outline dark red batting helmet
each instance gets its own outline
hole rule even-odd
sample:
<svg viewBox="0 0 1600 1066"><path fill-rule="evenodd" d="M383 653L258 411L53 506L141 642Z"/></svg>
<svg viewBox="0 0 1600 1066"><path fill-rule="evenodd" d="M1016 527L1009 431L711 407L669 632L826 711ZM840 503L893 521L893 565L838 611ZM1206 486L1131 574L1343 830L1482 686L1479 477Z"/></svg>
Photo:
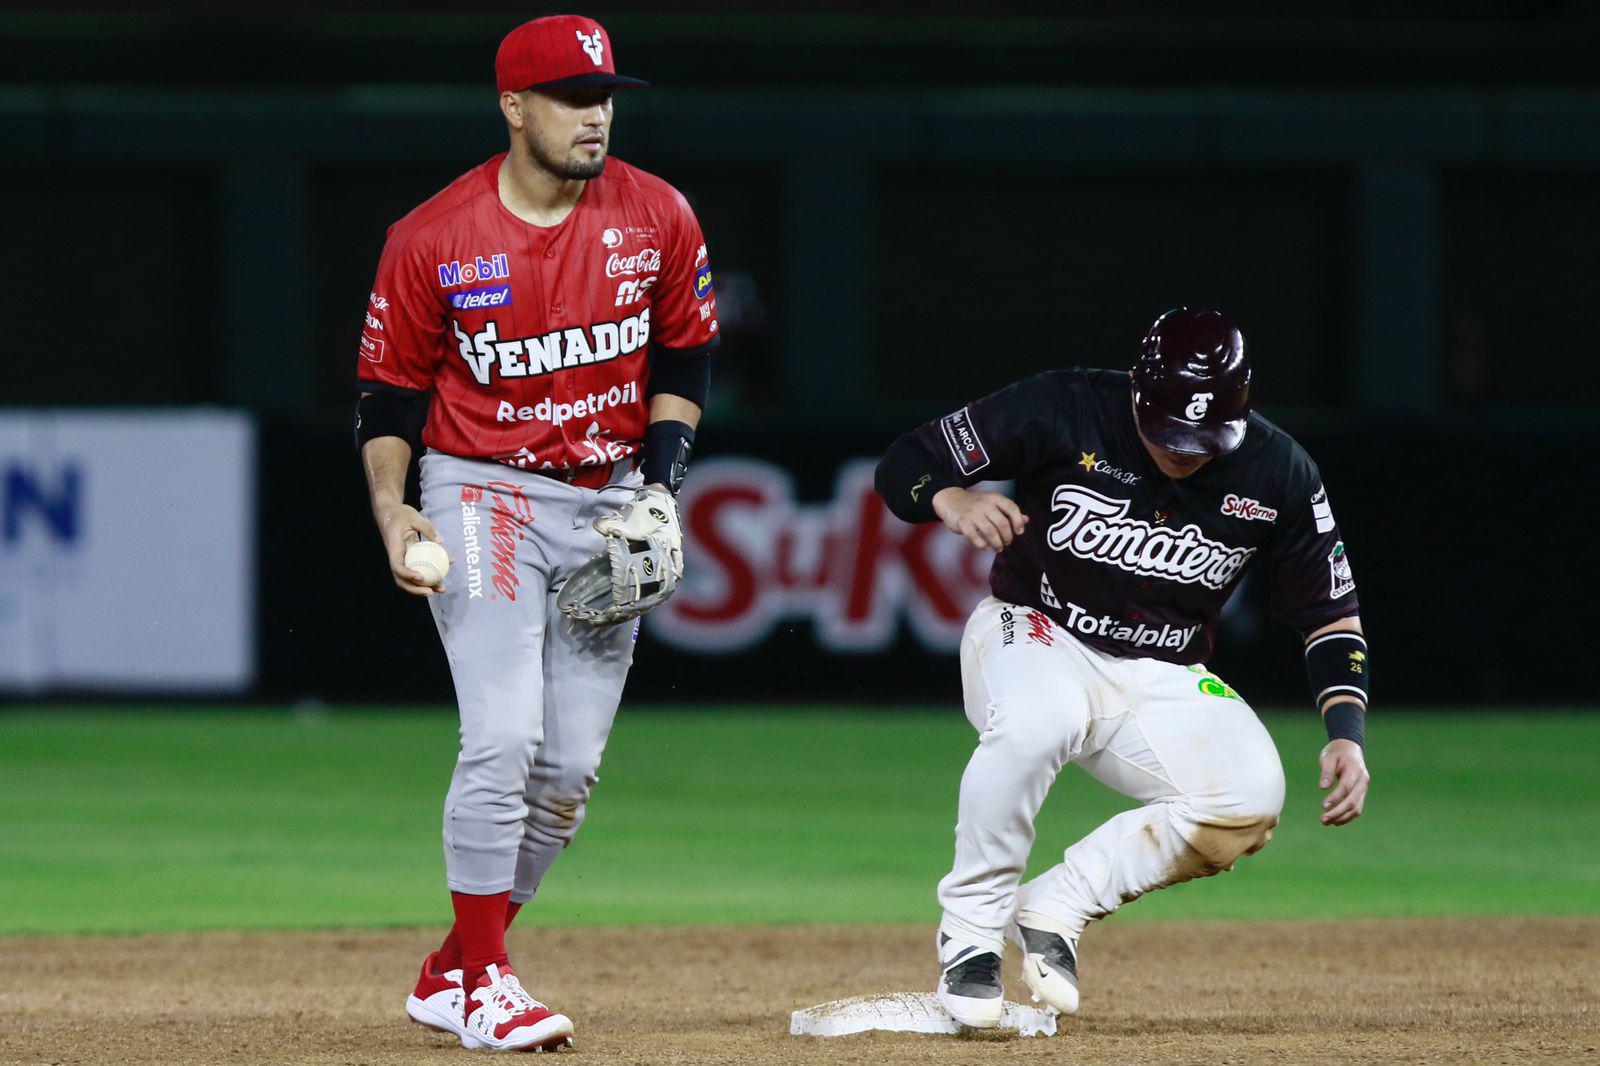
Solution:
<svg viewBox="0 0 1600 1066"><path fill-rule="evenodd" d="M1132 372L1135 413L1140 430L1152 444L1172 452L1216 457L1232 451L1243 441L1250 407L1249 392L1251 373L1241 332L1223 314L1210 309L1181 307L1162 314L1151 326Z"/></svg>

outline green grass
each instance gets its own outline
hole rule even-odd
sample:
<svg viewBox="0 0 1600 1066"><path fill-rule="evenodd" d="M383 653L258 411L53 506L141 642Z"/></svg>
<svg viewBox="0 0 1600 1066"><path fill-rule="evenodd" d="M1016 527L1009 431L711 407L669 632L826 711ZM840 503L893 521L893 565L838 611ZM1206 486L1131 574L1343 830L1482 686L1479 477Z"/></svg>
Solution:
<svg viewBox="0 0 1600 1066"><path fill-rule="evenodd" d="M62 707L0 715L0 934L439 924L447 917L439 841L440 804L453 759L456 721L449 711L343 712L322 716L222 709L137 714ZM547 923L935 921L934 886L950 858L957 781L974 738L958 709L921 713L760 708L626 711L614 734L586 826L526 916ZM1600 748L1600 715L1520 713L1501 715L1385 714L1372 722L1374 787L1367 815L1350 828L1320 827L1314 769L1321 728L1310 712L1267 717L1288 771L1290 795L1274 844L1230 874L1155 894L1123 912L1130 919L1600 913L1600 856L1592 842L1600 811L1593 753ZM1069 767L1040 819L1034 869L1053 864L1064 846L1128 802Z"/></svg>

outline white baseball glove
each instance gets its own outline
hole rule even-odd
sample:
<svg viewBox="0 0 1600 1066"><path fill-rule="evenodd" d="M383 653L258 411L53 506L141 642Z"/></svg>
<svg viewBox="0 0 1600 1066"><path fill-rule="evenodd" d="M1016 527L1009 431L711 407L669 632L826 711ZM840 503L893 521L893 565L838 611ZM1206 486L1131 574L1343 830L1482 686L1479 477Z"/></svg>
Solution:
<svg viewBox="0 0 1600 1066"><path fill-rule="evenodd" d="M616 513L596 520L593 527L606 538L606 548L581 566L558 592L558 608L570 617L597 625L608 625L636 618L664 602L673 592L683 573L682 536L675 498L659 488L640 488Z"/></svg>

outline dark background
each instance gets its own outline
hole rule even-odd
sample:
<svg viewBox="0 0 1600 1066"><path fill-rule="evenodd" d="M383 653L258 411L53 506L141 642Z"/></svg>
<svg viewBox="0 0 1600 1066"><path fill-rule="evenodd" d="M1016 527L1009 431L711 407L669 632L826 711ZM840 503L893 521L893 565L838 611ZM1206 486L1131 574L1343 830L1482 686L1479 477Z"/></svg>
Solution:
<svg viewBox="0 0 1600 1066"><path fill-rule="evenodd" d="M1321 465L1351 550L1382 701L1429 704L1591 701L1585 639L1594 592L1589 467L1600 438L1600 361L1594 356L1594 279L1600 275L1600 15L1591 3L1388 5L1382 18L1333 4L1142 5L989 3L717 11L717 5L587 6L613 35L619 67L657 85L618 97L613 153L673 181L694 201L712 252L725 337L699 455L750 454L784 461L804 497L826 498L838 460L877 453L902 429L1040 368L1071 364L1126 367L1150 318L1179 303L1221 306L1241 323L1256 361L1258 406L1301 439ZM9 260L0 304L9 342L0 405L217 404L251 408L261 426L260 698L439 699L449 678L425 611L392 591L372 527L349 427L360 314L387 224L505 143L492 85L492 54L503 32L542 9L384 7L245 17L69 8L0 14L0 220ZM933 661L907 636L887 656L820 659L805 627L786 627L756 653L711 662L642 641L632 694L689 700L780 695L907 701L956 692L954 660ZM1214 666L1258 702L1304 700L1293 633L1273 631L1253 605L1232 620Z"/></svg>

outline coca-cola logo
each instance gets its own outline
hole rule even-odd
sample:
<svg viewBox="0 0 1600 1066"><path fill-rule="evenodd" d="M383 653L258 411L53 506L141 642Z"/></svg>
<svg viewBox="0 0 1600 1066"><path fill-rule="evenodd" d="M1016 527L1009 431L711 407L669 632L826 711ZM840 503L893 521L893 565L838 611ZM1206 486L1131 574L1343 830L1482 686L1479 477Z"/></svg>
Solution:
<svg viewBox="0 0 1600 1066"><path fill-rule="evenodd" d="M1254 499L1238 497L1232 493L1224 497L1220 512L1225 516L1237 517L1247 520L1255 520L1273 522L1278 519L1278 510L1263 505Z"/></svg>
<svg viewBox="0 0 1600 1066"><path fill-rule="evenodd" d="M614 252L610 254L606 262L606 275L611 278L657 272L661 267L661 252L655 248L647 248L627 256Z"/></svg>
<svg viewBox="0 0 1600 1066"><path fill-rule="evenodd" d="M781 622L811 622L817 644L836 653L873 653L889 648L904 623L924 646L940 652L956 651L968 614L988 590L989 557L935 523L913 526L892 517L873 488L873 460L851 460L839 466L830 500L800 503L786 469L750 458L719 458L699 462L678 501L685 538L685 577L676 594L653 612L646 632L676 648L695 653L733 653L761 644Z"/></svg>

